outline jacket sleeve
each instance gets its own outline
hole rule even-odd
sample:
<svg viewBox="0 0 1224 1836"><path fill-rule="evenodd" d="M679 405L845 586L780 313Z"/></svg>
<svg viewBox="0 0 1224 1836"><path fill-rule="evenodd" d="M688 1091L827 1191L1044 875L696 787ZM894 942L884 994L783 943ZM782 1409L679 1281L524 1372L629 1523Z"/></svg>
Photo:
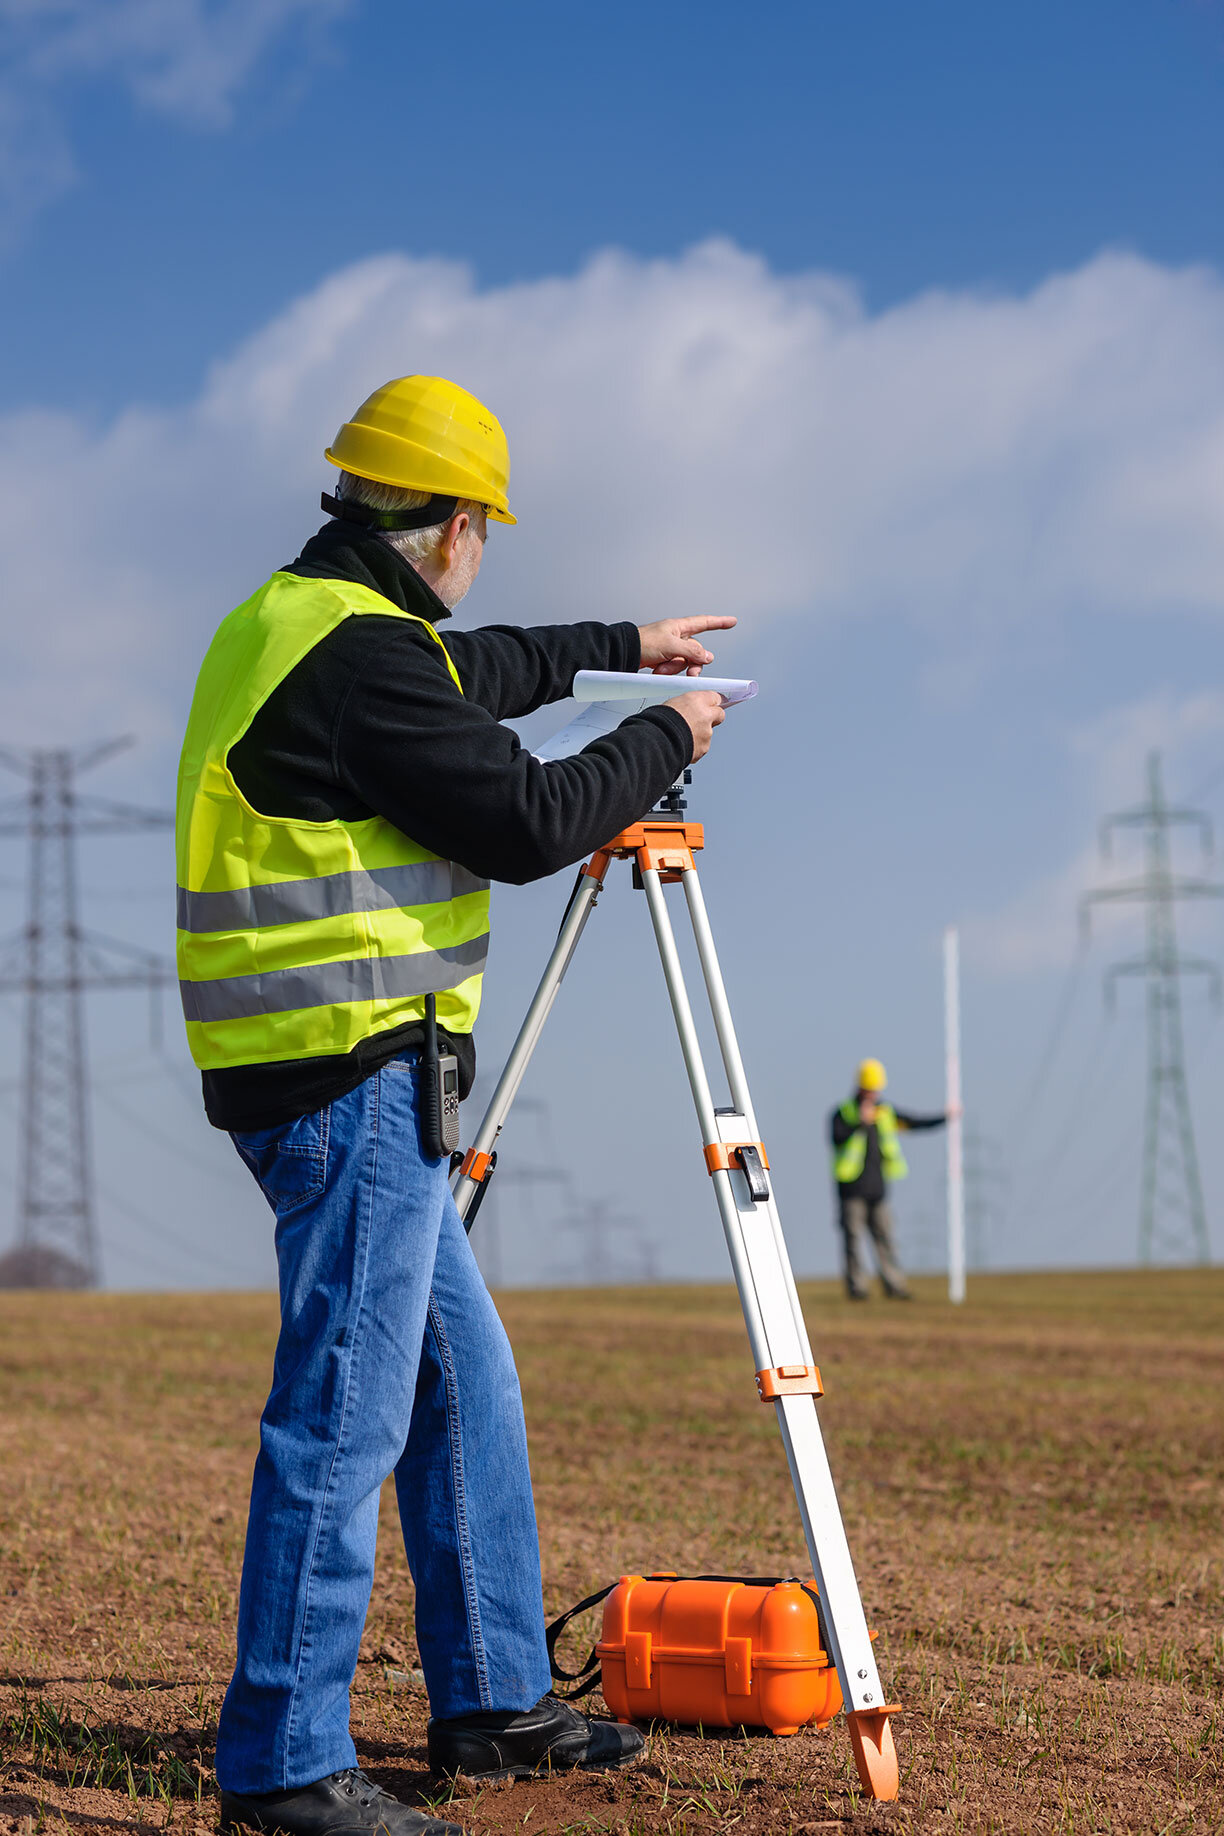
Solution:
<svg viewBox="0 0 1224 1836"><path fill-rule="evenodd" d="M340 784L414 840L485 878L523 884L571 865L649 809L691 760L692 732L677 711L662 705L646 709L571 759L541 764L485 708L455 688L438 645L423 635L399 626L369 652L338 708L332 743L333 772Z"/></svg>
<svg viewBox="0 0 1224 1836"><path fill-rule="evenodd" d="M487 710L495 719L516 718L570 695L575 673L581 669L636 671L640 663L640 634L637 626L627 622L609 625L593 622L525 629L494 625L471 631L447 631L444 640L457 669L466 699Z"/></svg>
<svg viewBox="0 0 1224 1836"><path fill-rule="evenodd" d="M844 1118L840 1107L832 1112L830 1123L831 1137L834 1146L842 1146L855 1133L863 1126L857 1120L853 1123Z"/></svg>
<svg viewBox="0 0 1224 1836"><path fill-rule="evenodd" d="M911 1132L936 1129L945 1125L948 1119L945 1113L933 1115L917 1115L899 1110L894 1107L894 1112L899 1129Z"/></svg>

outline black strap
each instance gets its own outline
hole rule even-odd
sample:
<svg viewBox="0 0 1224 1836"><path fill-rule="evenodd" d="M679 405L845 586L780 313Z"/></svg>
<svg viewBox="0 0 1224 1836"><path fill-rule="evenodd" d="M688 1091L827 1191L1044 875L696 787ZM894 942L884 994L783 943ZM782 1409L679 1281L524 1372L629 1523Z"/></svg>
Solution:
<svg viewBox="0 0 1224 1836"><path fill-rule="evenodd" d="M321 495L321 507L333 517L385 532L395 532L434 527L448 522L455 513L458 497L434 494L427 503L416 508L396 511L381 511L345 500L324 491Z"/></svg>
<svg viewBox="0 0 1224 1836"><path fill-rule="evenodd" d="M599 1663L596 1646L592 1648L585 1662L577 1672L571 1672L561 1667L556 1657L556 1646L561 1634L572 1619L604 1601L620 1582L614 1582L584 1599L554 1619L546 1629L546 1642L552 1679L581 1685L559 1698L563 1700L575 1700L591 1692L600 1682ZM656 1573L642 1578L667 1581L696 1580L768 1587L794 1581L815 1605L821 1646L827 1654L830 1650L821 1599L814 1588L792 1576L751 1577L716 1574L689 1576Z"/></svg>
<svg viewBox="0 0 1224 1836"><path fill-rule="evenodd" d="M563 1630L573 1618L605 1600L618 1583L611 1583L561 1614L546 1628L546 1641L551 1675L554 1680L580 1684L579 1688L566 1692L561 1700L574 1700L589 1693L599 1685L600 1675L589 1675L598 1668L599 1662L596 1649L592 1647L587 1659L579 1671L571 1672L561 1667L556 1658L556 1644Z"/></svg>

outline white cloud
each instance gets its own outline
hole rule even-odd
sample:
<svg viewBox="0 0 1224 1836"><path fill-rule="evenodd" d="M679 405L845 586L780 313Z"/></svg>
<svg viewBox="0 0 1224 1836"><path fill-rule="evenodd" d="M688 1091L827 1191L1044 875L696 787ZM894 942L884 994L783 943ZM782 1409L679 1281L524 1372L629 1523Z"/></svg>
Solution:
<svg viewBox="0 0 1224 1836"><path fill-rule="evenodd" d="M1065 966L1076 944L1077 915L1085 892L1128 882L1144 872L1143 829L1113 831L1107 855L1100 846L1101 825L1106 815L1139 809L1150 801L1146 759L1156 753L1163 797L1168 805L1183 808L1224 757L1224 691L1212 689L1182 697L1163 691L1071 727L1066 737L1080 804L1093 838L1060 867L1039 877L999 911L974 917L965 927L967 945L976 965L990 973L1019 974ZM1144 908L1138 904L1101 902L1091 913L1091 937L1109 953L1140 947ZM1177 922L1184 943L1197 949L1219 937L1219 913L1214 904L1195 902L1180 905ZM1178 824L1171 844L1174 870L1197 875L1213 865L1203 857L1201 832L1196 824Z"/></svg>
<svg viewBox="0 0 1224 1836"><path fill-rule="evenodd" d="M10 232L65 190L75 179L75 165L63 115L65 93L84 82L104 80L122 85L142 105L198 127L220 129L231 123L236 95L268 51L292 31L306 37L346 9L352 0L0 0L0 42L5 70L0 86L0 221Z"/></svg>
<svg viewBox="0 0 1224 1836"><path fill-rule="evenodd" d="M1072 726L1069 737L1073 753L1088 767L1095 803L1105 811L1133 805L1145 800L1146 785L1136 777L1136 762L1155 752L1161 754L1164 794L1170 803L1181 803L1204 772L1219 764L1224 736L1224 690L1212 688L1179 697L1166 689Z"/></svg>
<svg viewBox="0 0 1224 1836"><path fill-rule="evenodd" d="M1218 614L1224 602L1224 288L1210 270L1171 271L1129 256L1106 255L1019 298L932 294L873 317L844 282L818 274L787 278L719 241L666 261L603 253L576 275L482 290L461 265L392 254L339 271L213 368L195 402L169 410L136 405L103 426L34 411L0 420L0 538L8 552L10 669L0 707L8 732L35 731L52 708L91 726L124 718L146 731L172 731L198 657L218 616L293 552L314 521L314 493L330 478L319 451L346 413L385 377L413 369L455 374L488 400L509 428L519 529L495 531L474 615L546 619L718 608L756 620L906 617L956 657L1081 609ZM28 541L56 504L55 541Z"/></svg>

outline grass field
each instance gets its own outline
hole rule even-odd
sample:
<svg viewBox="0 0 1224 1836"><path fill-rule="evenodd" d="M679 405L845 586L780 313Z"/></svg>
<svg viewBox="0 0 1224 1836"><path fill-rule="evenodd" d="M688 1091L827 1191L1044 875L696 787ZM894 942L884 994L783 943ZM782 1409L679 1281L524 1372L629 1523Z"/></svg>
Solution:
<svg viewBox="0 0 1224 1836"><path fill-rule="evenodd" d="M789 1831L1224 1832L1224 1273L980 1277L956 1313L926 1283L916 1305L851 1308L827 1285L803 1292L827 1394L820 1406L886 1686L907 1708L898 1730L903 1795L887 1808L858 1797L843 1724L790 1739L656 1732L645 1764L624 1775L460 1793L449 1813L475 1830L780 1833ZM249 1474L276 1323L271 1297L2 1294L0 1298L0 1830L212 1829L216 1810L210 1745L228 1668ZM521 1364L551 1611L627 1569L801 1571L802 1545L772 1412L758 1404L733 1291L686 1288L506 1295L502 1308ZM424 1700L414 1686L411 1592L388 1491L374 1600L353 1696L355 1734L367 1769L405 1799L425 1798Z"/></svg>

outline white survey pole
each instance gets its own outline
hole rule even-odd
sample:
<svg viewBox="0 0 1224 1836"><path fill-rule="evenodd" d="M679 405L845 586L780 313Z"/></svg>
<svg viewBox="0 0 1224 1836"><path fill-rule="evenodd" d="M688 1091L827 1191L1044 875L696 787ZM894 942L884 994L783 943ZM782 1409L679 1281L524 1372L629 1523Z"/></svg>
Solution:
<svg viewBox="0 0 1224 1836"><path fill-rule="evenodd" d="M947 1161L948 1292L951 1303L963 1303L966 1295L963 1142L961 1107L959 935L957 927L949 925L944 934L945 1046L946 1062Z"/></svg>

